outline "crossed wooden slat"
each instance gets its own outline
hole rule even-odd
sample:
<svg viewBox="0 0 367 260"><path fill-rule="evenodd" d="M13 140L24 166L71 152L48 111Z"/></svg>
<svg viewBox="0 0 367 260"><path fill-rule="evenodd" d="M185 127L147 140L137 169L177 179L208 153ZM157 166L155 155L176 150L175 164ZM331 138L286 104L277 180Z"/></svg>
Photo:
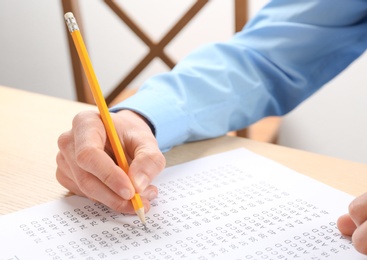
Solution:
<svg viewBox="0 0 367 260"><path fill-rule="evenodd" d="M103 0L127 26L147 45L150 50L116 87L106 96L106 101L108 105L132 82L155 57L159 57L169 68L173 68L175 66L175 62L164 52L164 49L172 40L192 19L208 2L208 0L197 0L185 14L178 20L158 43L153 42L149 37L126 13L114 0ZM69 33L67 33L75 83L77 98L78 101L93 104L95 104L82 68L76 51ZM237 32L243 27L247 20L247 0L235 0L235 26ZM78 25L83 33L82 20L80 16L79 5L77 0L61 0L64 13L68 12L72 12L78 21Z"/></svg>

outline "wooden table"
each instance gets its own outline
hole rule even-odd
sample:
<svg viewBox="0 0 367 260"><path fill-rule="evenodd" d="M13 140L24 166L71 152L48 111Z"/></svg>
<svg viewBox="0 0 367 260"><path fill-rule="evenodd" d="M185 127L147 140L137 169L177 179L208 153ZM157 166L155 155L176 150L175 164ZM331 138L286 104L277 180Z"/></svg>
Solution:
<svg viewBox="0 0 367 260"><path fill-rule="evenodd" d="M70 195L67 190L60 185L55 178L57 146L57 139L61 133L70 129L73 117L80 111L91 109L96 110L94 106L23 91L0 86L0 117L1 121L0 138L0 215L5 214ZM353 195L359 195L367 190L367 165L333 158L279 146L236 137L225 136L216 139L192 143L176 147L166 154L167 166L173 165L208 155L240 147L244 147L252 151L274 160L306 175Z"/></svg>

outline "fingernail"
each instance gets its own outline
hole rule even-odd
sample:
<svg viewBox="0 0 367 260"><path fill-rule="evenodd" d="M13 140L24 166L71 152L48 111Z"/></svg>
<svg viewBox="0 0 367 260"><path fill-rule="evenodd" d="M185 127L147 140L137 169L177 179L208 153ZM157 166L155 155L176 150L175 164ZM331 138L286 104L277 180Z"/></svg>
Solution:
<svg viewBox="0 0 367 260"><path fill-rule="evenodd" d="M125 189L121 189L119 192L119 194L123 199L128 200L131 198L131 193L129 189L123 188Z"/></svg>
<svg viewBox="0 0 367 260"><path fill-rule="evenodd" d="M148 177L144 174L138 174L134 179L135 185L138 190L143 191L145 190L149 183L149 181Z"/></svg>
<svg viewBox="0 0 367 260"><path fill-rule="evenodd" d="M148 193L147 198L149 201L150 201L156 198L157 197L157 193L154 191L152 191Z"/></svg>

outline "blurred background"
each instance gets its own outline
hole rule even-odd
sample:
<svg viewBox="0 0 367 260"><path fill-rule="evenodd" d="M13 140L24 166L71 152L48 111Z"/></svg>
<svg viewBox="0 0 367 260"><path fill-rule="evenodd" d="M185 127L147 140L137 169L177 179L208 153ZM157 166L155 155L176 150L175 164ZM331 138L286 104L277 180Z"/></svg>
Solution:
<svg viewBox="0 0 367 260"><path fill-rule="evenodd" d="M76 95L61 1L37 0L0 0L0 85L7 86L70 100L76 100ZM367 58L365 54L355 62L345 71L312 97L279 121L269 124L261 124L253 128L253 138L263 141L271 140L260 136L264 132L273 135L275 130L278 144L363 163L367 163L367 101ZM103 92L108 94L147 53L149 49L116 15L102 0L78 0L82 17L83 31L84 38ZM229 38L235 30L234 23L234 2L226 0L211 0L165 48L165 52L176 62L196 48L206 43L214 41L223 41ZM153 41L159 42L170 27L194 4L194 0L177 1L161 0L148 1L138 0L131 1L115 0ZM137 89L148 77L170 69L157 57L129 84L128 89ZM249 8L249 17L253 16L268 0L248 0Z"/></svg>

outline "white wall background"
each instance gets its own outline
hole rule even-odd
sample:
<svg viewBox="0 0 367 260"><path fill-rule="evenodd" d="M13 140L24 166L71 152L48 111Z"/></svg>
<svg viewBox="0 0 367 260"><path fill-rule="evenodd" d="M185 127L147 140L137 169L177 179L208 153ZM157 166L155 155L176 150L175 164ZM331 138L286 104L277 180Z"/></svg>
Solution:
<svg viewBox="0 0 367 260"><path fill-rule="evenodd" d="M73 81L66 38L66 31L60 1L40 0L0 0L0 85L8 86L68 99L75 99ZM365 135L367 128L366 104L367 92L366 83L367 57L362 57L344 73L294 111L284 118L281 128L279 143L293 147L351 160L367 163L367 141ZM136 37L129 30L101 0L79 0L82 10L85 40L99 80L104 92L108 93L121 79L143 56L148 50L142 42ZM166 48L166 52L178 61L193 49L207 42L227 40L234 32L233 15L233 2L226 0L211 0L195 18ZM142 0L120 0L118 1L139 24L154 40L159 41L171 24L175 21L193 4L194 0L177 1L163 0L146 1ZM160 60L154 60L130 86L137 87L150 76L168 69ZM250 0L251 17L268 0Z"/></svg>
<svg viewBox="0 0 367 260"><path fill-rule="evenodd" d="M68 61L64 30L64 26L58 1L36 0L0 0L0 84L27 90L46 94L66 98L74 98L72 87L72 76Z"/></svg>
<svg viewBox="0 0 367 260"><path fill-rule="evenodd" d="M278 143L282 145L288 146L357 162L367 163L367 57L366 53L353 63L341 74L330 82L311 98L306 101L282 119Z"/></svg>
<svg viewBox="0 0 367 260"><path fill-rule="evenodd" d="M0 0L0 84L13 87L68 99L75 99L75 96L64 22L60 1L38 0ZM121 80L144 55L148 50L144 44L127 28L102 0L78 0L80 4L84 27L83 34L97 75L104 92L106 93ZM233 2L226 0L212 0L204 8L166 48L166 52L177 61L195 48L210 41L220 41L228 39L234 31L233 14ZM191 0L180 1L160 0L149 1L141 0L128 1L124 0L118 0L120 4L153 40L159 41L170 27L195 1ZM138 79L131 84L135 88L151 75L168 69L158 58L146 69ZM251 4L252 14L268 0L253 0Z"/></svg>

